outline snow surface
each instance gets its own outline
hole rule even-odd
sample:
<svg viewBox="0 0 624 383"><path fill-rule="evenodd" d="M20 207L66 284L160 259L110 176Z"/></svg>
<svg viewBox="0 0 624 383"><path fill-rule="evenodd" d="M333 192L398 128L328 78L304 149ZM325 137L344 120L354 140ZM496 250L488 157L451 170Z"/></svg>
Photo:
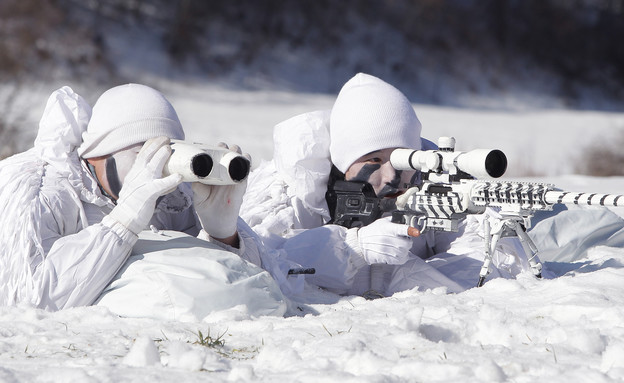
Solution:
<svg viewBox="0 0 624 383"><path fill-rule="evenodd" d="M212 314L202 323L165 322L147 319L120 318L101 307L76 308L52 313L25 307L0 307L0 382L123 382L127 381L178 382L210 381L215 382L477 382L614 382L624 380L624 249L600 246L590 249L587 257L559 268L558 278L540 281L529 275L522 275L516 280L491 280L482 287L449 296L443 289L422 292L408 291L370 302L360 297L338 297L313 290L309 302L297 304L288 318L250 317L243 306ZM501 112L414 105L428 137L455 135L459 150L487 147L501 148L510 158L510 174L520 167L545 175L532 181L546 181L577 191L624 192L624 177L596 178L571 175L570 157L592 138L624 130L624 114L549 110L518 112ZM236 92L212 87L168 84L162 87L178 111L190 139L203 142L222 141L239 144L258 161L271 159L271 126L282 120L310 110L331 108L334 96L272 92Z"/></svg>

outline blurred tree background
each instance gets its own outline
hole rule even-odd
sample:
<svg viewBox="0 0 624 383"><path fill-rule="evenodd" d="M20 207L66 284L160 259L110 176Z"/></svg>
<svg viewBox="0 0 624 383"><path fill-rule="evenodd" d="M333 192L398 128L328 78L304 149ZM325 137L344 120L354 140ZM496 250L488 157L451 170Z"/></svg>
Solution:
<svg viewBox="0 0 624 383"><path fill-rule="evenodd" d="M149 82L151 78L163 77L211 82L242 89L268 88L310 92L336 93L342 84L356 72L363 71L376 75L401 88L413 102L475 107L515 107L513 95L523 94L536 101L530 107L561 107L624 111L624 0L197 0L0 0L0 119L1 139L9 139L23 117L15 107L20 97L28 97L32 84L79 83L94 94L125 81ZM546 95L553 102L545 106Z"/></svg>
<svg viewBox="0 0 624 383"><path fill-rule="evenodd" d="M312 91L335 92L352 73L365 70L396 83L408 83L416 92L414 101L438 103L433 87L448 87L461 92L477 92L505 86L509 78L528 77L537 72L556 77L559 85L556 90L573 105L579 87L594 85L611 95L621 95L624 76L624 0L237 0L1 0L0 5L0 73L3 79L25 77L48 78L58 76L79 77L106 82L119 73L120 57L113 52L111 39L126 39L132 50L135 36L152 36L168 56L168 71L181 75L189 71L211 78L226 77L245 68L245 76L263 78L269 83ZM284 76L283 67L288 67L293 76ZM146 63L144 70L154 70Z"/></svg>

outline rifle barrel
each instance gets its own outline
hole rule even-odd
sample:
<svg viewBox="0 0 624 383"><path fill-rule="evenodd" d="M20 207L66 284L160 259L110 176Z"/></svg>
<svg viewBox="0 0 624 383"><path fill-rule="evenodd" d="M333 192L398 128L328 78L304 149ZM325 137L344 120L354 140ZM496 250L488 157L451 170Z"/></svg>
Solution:
<svg viewBox="0 0 624 383"><path fill-rule="evenodd" d="M560 191L551 191L553 190L545 192L545 201L549 204L561 204L559 203L568 204L585 205L606 206L624 206L624 195L605 194L597 193L580 193Z"/></svg>

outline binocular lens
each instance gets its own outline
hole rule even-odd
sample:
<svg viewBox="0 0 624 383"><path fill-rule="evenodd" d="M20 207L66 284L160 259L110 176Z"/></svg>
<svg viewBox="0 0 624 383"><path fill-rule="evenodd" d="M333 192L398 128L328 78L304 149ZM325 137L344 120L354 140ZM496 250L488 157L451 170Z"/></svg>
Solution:
<svg viewBox="0 0 624 383"><path fill-rule="evenodd" d="M243 181L248 176L251 169L251 163L247 158L236 152L220 147L210 147L199 144L188 144L174 140L171 145L172 153L163 170L163 175L178 173L182 176L183 182L198 182L210 185L231 185Z"/></svg>
<svg viewBox="0 0 624 383"><path fill-rule="evenodd" d="M228 172L231 179L237 182L241 181L246 178L250 170L250 162L243 157L235 157L230 163L228 168Z"/></svg>
<svg viewBox="0 0 624 383"><path fill-rule="evenodd" d="M213 165L213 161L210 155L206 154L198 154L192 158L192 162L191 164L192 170L195 175L199 177L207 177L210 173L212 169Z"/></svg>

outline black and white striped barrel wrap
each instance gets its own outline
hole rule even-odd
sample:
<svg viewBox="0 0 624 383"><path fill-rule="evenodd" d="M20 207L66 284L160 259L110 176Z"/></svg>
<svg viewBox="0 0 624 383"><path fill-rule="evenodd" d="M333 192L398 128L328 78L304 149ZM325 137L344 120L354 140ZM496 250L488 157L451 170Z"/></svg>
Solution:
<svg viewBox="0 0 624 383"><path fill-rule="evenodd" d="M542 183L518 182L493 182L481 180L473 180L474 184L471 191L473 203L477 205L494 206L499 206L507 204L517 204L524 208L538 209L557 204L595 205L598 206L624 206L624 196L620 195L596 193L584 193L560 191L554 190L554 185Z"/></svg>
<svg viewBox="0 0 624 383"><path fill-rule="evenodd" d="M548 191L545 196L546 202L550 204L570 204L581 205L612 206L616 207L619 206L624 206L624 195L593 193L581 193L558 191Z"/></svg>

